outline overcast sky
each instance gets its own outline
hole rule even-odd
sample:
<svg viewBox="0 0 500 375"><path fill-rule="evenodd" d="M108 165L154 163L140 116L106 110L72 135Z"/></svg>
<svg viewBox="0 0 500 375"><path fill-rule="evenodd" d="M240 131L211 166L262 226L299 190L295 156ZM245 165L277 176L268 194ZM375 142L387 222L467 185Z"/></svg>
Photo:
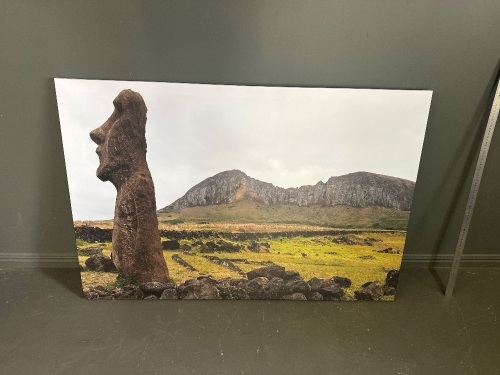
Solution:
<svg viewBox="0 0 500 375"><path fill-rule="evenodd" d="M110 182L102 182L94 175L99 163L95 145L88 135L90 131L104 123L113 111L113 100L122 89L131 89L141 94L148 108L146 130L148 149L147 158L156 189L157 208L163 208L183 195L190 188L204 179L225 170L238 169L254 178L286 188L313 184L331 177L359 171L364 171L404 178L415 182L431 99L431 91L310 88L287 88L170 83L56 79L55 81L69 187L74 220L99 219L112 219L116 190Z"/></svg>

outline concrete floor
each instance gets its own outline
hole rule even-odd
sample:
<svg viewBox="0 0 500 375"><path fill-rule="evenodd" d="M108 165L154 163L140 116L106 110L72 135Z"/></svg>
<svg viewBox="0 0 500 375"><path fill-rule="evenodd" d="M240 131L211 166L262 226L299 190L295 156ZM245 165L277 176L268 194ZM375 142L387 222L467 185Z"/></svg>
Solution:
<svg viewBox="0 0 500 375"><path fill-rule="evenodd" d="M397 301L392 303L352 302L348 303L272 301L88 301L81 298L78 269L58 269L0 270L0 374L324 374L500 374L500 294L496 285L500 282L500 268L465 268L461 270L454 297L448 301L443 298L441 280L448 276L444 270L432 271L422 268L405 268L401 275Z"/></svg>

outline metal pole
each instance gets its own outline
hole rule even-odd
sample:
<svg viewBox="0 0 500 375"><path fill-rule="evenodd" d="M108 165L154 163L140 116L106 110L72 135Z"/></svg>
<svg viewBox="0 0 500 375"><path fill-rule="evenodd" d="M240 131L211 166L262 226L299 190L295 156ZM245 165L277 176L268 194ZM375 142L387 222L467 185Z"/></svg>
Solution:
<svg viewBox="0 0 500 375"><path fill-rule="evenodd" d="M467 236L470 225L471 218L473 213L485 163L493 134L500 110L500 77L497 79L496 90L486 128L484 133L479 155L476 166L464 216L452 264L449 278L445 294L446 298L450 298L453 292Z"/></svg>

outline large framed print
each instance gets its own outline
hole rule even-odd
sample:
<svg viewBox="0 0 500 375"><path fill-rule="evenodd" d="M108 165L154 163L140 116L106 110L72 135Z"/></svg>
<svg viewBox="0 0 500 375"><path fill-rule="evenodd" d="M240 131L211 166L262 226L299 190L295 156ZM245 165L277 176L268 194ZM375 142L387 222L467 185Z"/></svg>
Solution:
<svg viewBox="0 0 500 375"><path fill-rule="evenodd" d="M83 291L88 299L251 299L349 301L353 300L392 301L395 296L422 146L432 95L432 91L247 86L67 79L55 79L56 90Z"/></svg>

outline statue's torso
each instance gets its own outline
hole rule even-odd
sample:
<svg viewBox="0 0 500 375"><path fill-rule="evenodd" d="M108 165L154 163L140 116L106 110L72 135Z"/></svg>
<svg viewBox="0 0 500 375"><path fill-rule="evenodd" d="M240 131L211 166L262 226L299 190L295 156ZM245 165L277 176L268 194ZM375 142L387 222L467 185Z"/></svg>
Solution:
<svg viewBox="0 0 500 375"><path fill-rule="evenodd" d="M154 188L150 175L145 173L130 177L118 190L115 207L115 211L113 235L113 248L112 253L113 261L119 270L127 270L127 276L141 279L149 273L148 280L164 281L166 277L166 265L161 247L161 243L158 231L158 223L156 215L156 205L154 195ZM165 265L161 267L152 267L152 263Z"/></svg>

